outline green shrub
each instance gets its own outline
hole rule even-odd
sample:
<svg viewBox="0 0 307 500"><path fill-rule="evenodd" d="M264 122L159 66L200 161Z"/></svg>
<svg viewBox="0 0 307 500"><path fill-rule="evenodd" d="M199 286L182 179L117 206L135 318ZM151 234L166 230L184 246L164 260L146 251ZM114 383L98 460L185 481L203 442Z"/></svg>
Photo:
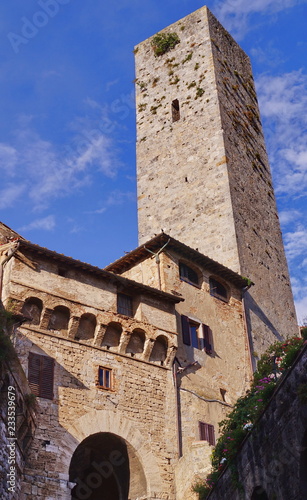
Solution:
<svg viewBox="0 0 307 500"><path fill-rule="evenodd" d="M155 56L160 56L164 54L174 48L180 41L179 36L174 32L172 33L159 33L153 37L151 44L153 48Z"/></svg>

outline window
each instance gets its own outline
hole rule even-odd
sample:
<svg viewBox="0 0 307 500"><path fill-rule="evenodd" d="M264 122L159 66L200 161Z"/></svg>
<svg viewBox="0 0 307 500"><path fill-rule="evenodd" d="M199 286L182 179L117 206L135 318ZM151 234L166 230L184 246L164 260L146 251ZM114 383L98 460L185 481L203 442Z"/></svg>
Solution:
<svg viewBox="0 0 307 500"><path fill-rule="evenodd" d="M199 278L197 272L184 263L179 263L179 269L180 279L189 283L195 285L199 286Z"/></svg>
<svg viewBox="0 0 307 500"><path fill-rule="evenodd" d="M28 362L28 377L29 385L33 394L36 396L48 399L53 399L53 392L54 370L54 359L50 357L33 353L30 352Z"/></svg>
<svg viewBox="0 0 307 500"><path fill-rule="evenodd" d="M48 330L63 331L67 331L70 317L70 312L68 308L64 306L56 306L52 312L51 316L49 321Z"/></svg>
<svg viewBox="0 0 307 500"><path fill-rule="evenodd" d="M200 440L207 441L211 446L215 446L215 437L214 426L203 422L199 422L199 434Z"/></svg>
<svg viewBox="0 0 307 500"><path fill-rule="evenodd" d="M128 295L120 293L117 296L117 312L124 315L129 316L133 316L133 304L132 297Z"/></svg>
<svg viewBox="0 0 307 500"><path fill-rule="evenodd" d="M228 293L226 287L220 283L220 282L213 278L209 278L210 293L211 295L224 301L228 301Z"/></svg>
<svg viewBox="0 0 307 500"><path fill-rule="evenodd" d="M179 120L180 118L180 110L179 103L178 99L176 99L172 101L172 121L174 122Z"/></svg>
<svg viewBox="0 0 307 500"><path fill-rule="evenodd" d="M102 367L99 367L98 372L98 385L100 388L107 389L111 389L112 387L112 371L113 370Z"/></svg>
<svg viewBox="0 0 307 500"><path fill-rule="evenodd" d="M182 331L183 341L184 344L198 349L205 350L207 354L212 354L212 334L211 330L208 325L198 323L190 319L186 316L182 315L181 320Z"/></svg>

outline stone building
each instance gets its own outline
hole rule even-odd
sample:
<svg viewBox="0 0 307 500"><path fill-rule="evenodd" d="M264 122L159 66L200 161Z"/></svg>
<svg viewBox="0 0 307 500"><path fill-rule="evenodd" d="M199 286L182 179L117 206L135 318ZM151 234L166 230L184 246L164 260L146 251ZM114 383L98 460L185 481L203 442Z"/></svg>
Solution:
<svg viewBox="0 0 307 500"><path fill-rule="evenodd" d="M37 397L35 427L26 454L17 440L23 459L16 464L17 490L12 498L4 481L1 492L3 499L120 500L186 500L196 498L191 489L195 476L204 475L210 468L209 458L218 433L218 424L249 386L256 354L274 339L297 333L293 303L250 68L247 57L207 10L203 8L165 30L166 37L173 32L176 43L167 53L155 56L151 39L137 46L138 176L140 246L103 270L30 243L4 224L0 226L0 276L2 305L22 319L13 340L19 361L29 382L22 392L32 391ZM3 417L0 424L2 434L5 422Z"/></svg>

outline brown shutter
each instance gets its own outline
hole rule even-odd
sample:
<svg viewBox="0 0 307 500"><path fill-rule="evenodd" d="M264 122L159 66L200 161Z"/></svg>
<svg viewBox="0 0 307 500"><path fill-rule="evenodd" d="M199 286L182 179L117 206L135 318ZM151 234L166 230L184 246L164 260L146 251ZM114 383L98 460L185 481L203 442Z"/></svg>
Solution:
<svg viewBox="0 0 307 500"><path fill-rule="evenodd" d="M191 338L190 333L189 320L187 316L182 315L181 318L182 333L183 343L190 346L191 344Z"/></svg>
<svg viewBox="0 0 307 500"><path fill-rule="evenodd" d="M212 354L212 345L211 341L212 338L211 331L208 325L203 324L203 329L204 343L204 347L207 354Z"/></svg>
<svg viewBox="0 0 307 500"><path fill-rule="evenodd" d="M53 399L53 390L54 368L54 360L47 356L40 355L33 353L29 353L28 375L29 385L33 394L39 397L42 397L48 399Z"/></svg>
<svg viewBox="0 0 307 500"><path fill-rule="evenodd" d="M47 399L53 399L53 391L54 369L54 360L51 358L46 356L42 356L42 360L41 364L42 366L41 373L41 377L40 396Z"/></svg>
<svg viewBox="0 0 307 500"><path fill-rule="evenodd" d="M208 425L208 433L209 437L208 441L210 445L215 446L215 437L214 426L209 424Z"/></svg>
<svg viewBox="0 0 307 500"><path fill-rule="evenodd" d="M33 394L36 396L39 396L40 386L40 355L32 353L29 353L28 368L28 377L29 385Z"/></svg>
<svg viewBox="0 0 307 500"><path fill-rule="evenodd" d="M215 437L214 426L203 422L199 422L199 430L200 440L202 440L207 441L210 445L215 446Z"/></svg>

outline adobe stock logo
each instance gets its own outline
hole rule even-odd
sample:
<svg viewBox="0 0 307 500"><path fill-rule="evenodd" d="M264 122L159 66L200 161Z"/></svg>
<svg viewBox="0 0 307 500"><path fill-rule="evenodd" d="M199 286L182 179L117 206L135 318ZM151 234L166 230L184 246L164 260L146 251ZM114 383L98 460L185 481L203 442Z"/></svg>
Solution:
<svg viewBox="0 0 307 500"><path fill-rule="evenodd" d="M81 500L86 500L90 498L94 490L98 488L102 485L104 479L108 479L115 472L115 468L119 467L125 463L125 459L120 451L115 450L110 453L109 459L98 463L96 461L92 462L92 470L82 481L79 477L74 480L75 485L74 492L74 498Z"/></svg>
<svg viewBox="0 0 307 500"><path fill-rule="evenodd" d="M41 7L41 10L38 10L33 14L32 19L25 17L21 18L22 25L20 34L9 32L7 36L14 52L17 54L20 52L20 46L29 43L29 41L35 37L41 28L45 27L49 22L50 19L55 17L60 10L60 5L64 5L70 3L71 0L40 0L36 3Z"/></svg>

